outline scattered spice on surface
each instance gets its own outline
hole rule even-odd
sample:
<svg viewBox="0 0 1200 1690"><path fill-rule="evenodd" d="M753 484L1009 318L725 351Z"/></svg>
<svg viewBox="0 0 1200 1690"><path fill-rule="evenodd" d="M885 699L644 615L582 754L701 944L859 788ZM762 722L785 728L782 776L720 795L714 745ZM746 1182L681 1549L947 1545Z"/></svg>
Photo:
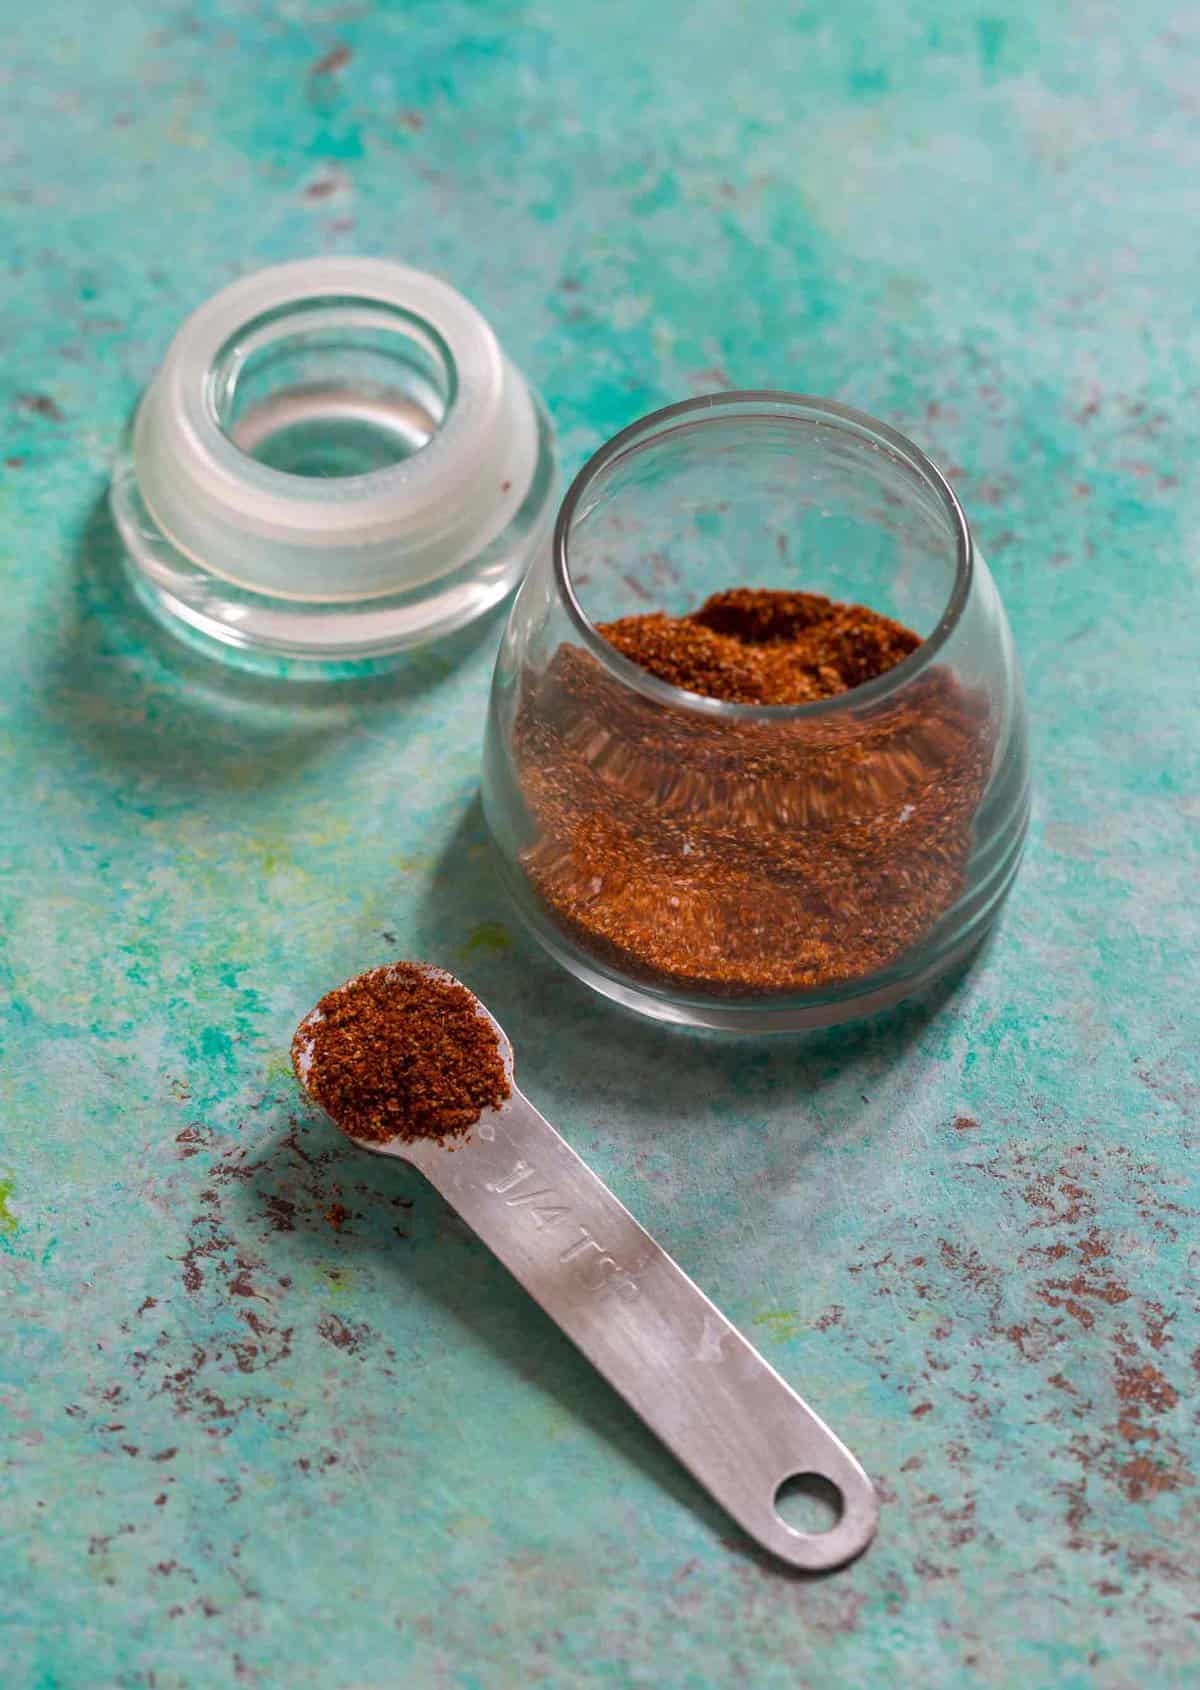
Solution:
<svg viewBox="0 0 1200 1690"><path fill-rule="evenodd" d="M342 1204L338 1202L333 1202L325 1209L325 1218L329 1225L337 1232L341 1232L345 1223L350 1217L350 1211Z"/></svg>
<svg viewBox="0 0 1200 1690"><path fill-rule="evenodd" d="M371 1143L428 1138L441 1140L465 1133L487 1108L498 1107L511 1093L495 1029L481 1012L474 996L457 982L413 964L398 963L368 971L327 994L299 1027L292 1044L293 1065L304 1090L352 1137Z"/></svg>
<svg viewBox="0 0 1200 1690"><path fill-rule="evenodd" d="M929 667L897 692L852 711L773 719L732 717L657 702L625 684L584 649L564 643L541 673L527 672L513 734L514 757L532 834L522 858L532 888L557 924L600 960L648 981L728 996L795 993L876 974L918 944L963 890L973 818L987 782L992 746L986 703L943 667ZM883 675L920 646L919 636L886 616L810 593L739 589L717 594L690 616L635 615L598 627L619 653L666 682L708 698L749 705L805 704L838 696Z"/></svg>

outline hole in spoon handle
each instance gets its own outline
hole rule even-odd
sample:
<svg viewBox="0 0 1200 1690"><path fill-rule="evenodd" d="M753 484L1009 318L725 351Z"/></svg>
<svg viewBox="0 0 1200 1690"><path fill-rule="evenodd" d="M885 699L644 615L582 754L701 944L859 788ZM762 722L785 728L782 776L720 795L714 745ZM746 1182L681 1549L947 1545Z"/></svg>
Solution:
<svg viewBox="0 0 1200 1690"><path fill-rule="evenodd" d="M864 1550L874 1534L879 1506L871 1481L845 1446L671 1259L526 1099L516 1091L504 1108L484 1116L465 1143L450 1153L436 1144L407 1145L403 1151L686 1467L756 1542L794 1567L816 1571L838 1566ZM827 1531L798 1530L777 1512L776 1499L789 1480L814 1480L832 1486L841 1511Z"/></svg>

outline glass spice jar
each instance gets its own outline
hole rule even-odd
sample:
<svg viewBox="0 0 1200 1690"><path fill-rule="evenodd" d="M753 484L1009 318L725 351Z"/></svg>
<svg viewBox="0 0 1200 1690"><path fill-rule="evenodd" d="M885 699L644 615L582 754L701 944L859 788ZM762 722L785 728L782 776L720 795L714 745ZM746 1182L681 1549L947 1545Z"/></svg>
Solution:
<svg viewBox="0 0 1200 1690"><path fill-rule="evenodd" d="M369 673L483 615L509 593L549 534L555 482L554 440L541 404L476 307L441 279L389 260L335 257L300 260L248 274L208 299L183 323L140 401L114 472L109 496L128 575L137 596L172 632L216 656L266 673L317 679Z"/></svg>
<svg viewBox="0 0 1200 1690"><path fill-rule="evenodd" d="M770 392L735 392L684 402L648 416L614 437L581 470L562 504L552 544L536 558L510 615L496 666L485 742L483 804L508 885L529 927L552 956L599 992L651 1017L684 1025L755 1032L823 1026L886 1007L932 980L978 945L997 914L1018 867L1029 814L1029 764L1022 687L1006 616L952 488L917 447L884 424L827 400ZM802 590L869 607L915 630L922 643L887 673L832 698L791 705L734 704L679 689L630 661L605 640L598 626L653 611L683 616L715 592L736 587Z"/></svg>

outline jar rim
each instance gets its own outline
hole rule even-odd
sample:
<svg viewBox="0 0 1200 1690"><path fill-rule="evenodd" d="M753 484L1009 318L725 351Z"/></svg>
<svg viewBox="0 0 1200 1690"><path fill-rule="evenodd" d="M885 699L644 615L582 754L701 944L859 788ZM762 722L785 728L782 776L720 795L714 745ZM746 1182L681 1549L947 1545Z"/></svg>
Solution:
<svg viewBox="0 0 1200 1690"><path fill-rule="evenodd" d="M320 318L337 319L344 333L370 326L409 336L416 345L424 343L436 362L445 390L442 412L435 420L429 441L418 450L425 453L452 420L458 397L459 371L454 350L431 314L372 292L304 293L270 305L233 326L213 354L203 375L203 417L248 465L238 466L265 492L340 507L360 495L392 492L412 474L410 466L419 453L385 466L330 476L314 476L283 469L259 459L237 438L226 414L250 356L259 349L255 341L270 343L271 331L279 330L279 340L311 330Z"/></svg>
<svg viewBox="0 0 1200 1690"><path fill-rule="evenodd" d="M904 435L869 414L816 395L766 389L740 389L695 397L650 412L615 434L589 458L575 476L560 506L553 537L554 571L569 615L588 651L626 685L659 703L720 718L769 722L826 717L885 699L928 668L957 626L969 595L974 573L974 542L964 511L946 477L919 447ZM718 414L739 406L749 415L802 415L881 442L893 456L917 474L935 494L950 522L955 541L955 577L947 603L935 627L912 653L882 675L830 698L797 704L764 705L736 703L702 696L658 678L616 650L600 633L580 603L571 576L567 542L577 509L598 476L652 434L663 435L710 412Z"/></svg>

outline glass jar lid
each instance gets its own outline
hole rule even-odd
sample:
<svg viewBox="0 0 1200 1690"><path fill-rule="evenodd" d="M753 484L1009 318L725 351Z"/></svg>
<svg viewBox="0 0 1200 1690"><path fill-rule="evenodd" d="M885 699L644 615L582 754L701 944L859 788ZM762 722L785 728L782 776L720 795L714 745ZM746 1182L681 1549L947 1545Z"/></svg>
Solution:
<svg viewBox="0 0 1200 1690"><path fill-rule="evenodd" d="M462 626L495 605L521 577L548 528L555 477L551 432L540 404L478 310L442 280L388 260L332 258L285 264L241 279L206 302L182 325L138 407L112 486L112 507L138 595L174 627L257 666L296 672L378 663Z"/></svg>

